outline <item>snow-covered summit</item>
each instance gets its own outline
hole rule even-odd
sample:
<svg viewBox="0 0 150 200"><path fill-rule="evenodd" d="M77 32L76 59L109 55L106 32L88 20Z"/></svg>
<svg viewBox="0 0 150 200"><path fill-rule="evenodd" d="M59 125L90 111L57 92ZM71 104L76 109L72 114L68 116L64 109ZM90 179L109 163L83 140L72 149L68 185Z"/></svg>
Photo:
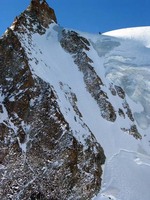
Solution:
<svg viewBox="0 0 150 200"><path fill-rule="evenodd" d="M126 28L110 31L102 34L104 35L111 36L119 38L134 40L137 40L135 41L139 42L145 46L149 48L150 48L150 26L144 26L146 27L142 26L144 27L138 27Z"/></svg>

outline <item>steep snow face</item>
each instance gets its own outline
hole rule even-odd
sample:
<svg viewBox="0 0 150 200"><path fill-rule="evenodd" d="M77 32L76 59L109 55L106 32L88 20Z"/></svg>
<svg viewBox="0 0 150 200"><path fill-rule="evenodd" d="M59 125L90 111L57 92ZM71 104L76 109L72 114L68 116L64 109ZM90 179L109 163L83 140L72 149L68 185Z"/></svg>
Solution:
<svg viewBox="0 0 150 200"><path fill-rule="evenodd" d="M50 83L53 87L56 94L58 103L63 114L66 120L69 124L75 136L80 141L84 144L84 138L90 134L89 129L94 133L97 138L99 142L105 149L105 153L107 157L111 157L114 153L118 152L120 148L124 148L130 150L137 150L137 145L138 141L131 137L128 133L124 133L121 129L122 128L130 129L128 128L135 123L128 118L128 116L124 117L118 115L115 123L108 122L108 121L102 118L98 104L88 91L84 82L82 73L74 62L74 58L61 47L60 42L62 32L62 28L55 24L50 24L50 27L44 35L34 34L30 40L30 51L27 47L29 46L28 36L25 38L19 38L22 40L22 44L25 48L27 54L30 59L30 65L33 75L42 78L46 82ZM104 63L105 60L98 55L96 50L91 46L88 52L89 59L90 57L93 62L92 66L97 74L102 80L103 84L102 88L107 95L109 100L112 104L114 108L116 113L117 113L119 109L125 102L125 100L116 95L117 96L112 95L109 89L110 85L110 81L107 80L105 76ZM70 94L75 94L77 99L76 104L79 112L75 109L75 107L71 102ZM109 148L107 148L109 138L112 138L113 136L112 142L109 143ZM86 35L83 36L87 37ZM92 41L92 35L91 38Z"/></svg>
<svg viewBox="0 0 150 200"><path fill-rule="evenodd" d="M80 142L84 143L84 139L91 131L95 136L97 140L103 147L107 160L104 168L104 172L102 190L98 196L94 200L110 199L119 200L134 200L139 200L139 197L148 200L150 199L150 194L147 188L149 181L147 177L150 177L149 161L150 159L150 147L149 123L150 113L148 109L150 104L149 99L149 67L150 63L148 43L146 44L138 40L138 38L134 39L130 37L118 37L102 35L94 35L83 33L79 33L89 41L91 45L87 55L93 62L91 65L94 69L96 73L101 79L103 83L102 88L107 95L115 110L117 117L114 123L106 120L102 117L97 103L87 89L83 78L83 74L74 62L74 57L65 51L60 44L62 33L62 28L55 24L51 24L44 35L34 34L29 38L27 34L26 37L19 36L23 46L24 46L28 57L33 76L38 76L46 82L50 83L54 89L60 109L71 128L74 135ZM118 96L112 95L110 88L112 81L115 85L119 85L127 92L126 100L133 111L137 121L136 123L142 135L142 140L137 140L130 135L120 130L125 127L129 128L133 123L129 118L118 115L118 110L126 102ZM73 96L76 98L74 105ZM143 180L139 181L140 176Z"/></svg>

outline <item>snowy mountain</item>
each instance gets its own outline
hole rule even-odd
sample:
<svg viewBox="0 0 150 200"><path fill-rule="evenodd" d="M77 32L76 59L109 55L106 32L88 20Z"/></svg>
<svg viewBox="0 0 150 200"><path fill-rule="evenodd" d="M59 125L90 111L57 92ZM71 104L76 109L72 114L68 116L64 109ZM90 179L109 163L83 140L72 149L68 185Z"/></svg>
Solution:
<svg viewBox="0 0 150 200"><path fill-rule="evenodd" d="M118 30L96 35L66 29L58 25L54 10L49 7L46 1L32 0L30 6L19 16L15 20L10 28L4 34L0 40L0 70L1 74L0 81L0 141L1 145L0 162L0 197L4 200L10 199L15 200L37 199L48 200L109 200L150 200L149 188L150 182L150 102L149 98L150 68L150 41L149 37L150 27L143 27Z"/></svg>

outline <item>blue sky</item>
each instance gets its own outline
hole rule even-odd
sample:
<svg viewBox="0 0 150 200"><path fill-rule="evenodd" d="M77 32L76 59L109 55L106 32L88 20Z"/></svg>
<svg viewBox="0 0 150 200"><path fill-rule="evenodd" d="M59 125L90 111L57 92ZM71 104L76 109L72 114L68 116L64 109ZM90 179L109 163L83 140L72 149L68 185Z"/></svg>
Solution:
<svg viewBox="0 0 150 200"><path fill-rule="evenodd" d="M116 29L129 27L144 26L150 26L150 0L47 0L48 4L54 9L57 17L58 22L61 26L86 32L90 32L94 33L103 32ZM0 0L0 35L2 35L6 29L6 28L10 26L16 16L26 9L30 2L30 0Z"/></svg>

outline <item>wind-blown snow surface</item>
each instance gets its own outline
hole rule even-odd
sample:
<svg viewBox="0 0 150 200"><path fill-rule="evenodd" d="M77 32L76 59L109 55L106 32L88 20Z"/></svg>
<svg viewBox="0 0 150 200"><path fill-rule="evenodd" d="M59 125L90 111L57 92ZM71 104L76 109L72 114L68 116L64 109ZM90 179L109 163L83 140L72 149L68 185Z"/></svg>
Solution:
<svg viewBox="0 0 150 200"><path fill-rule="evenodd" d="M26 48L26 53L30 59L30 66L34 76L38 76L51 84L56 92L60 108L66 120L70 125L74 135L82 142L85 135L89 134L89 129L93 132L103 148L107 159L104 168L104 172L101 193L93 200L104 200L108 199L119 200L150 200L150 194L148 186L150 185L150 136L149 132L150 112L150 64L150 48L149 50L150 39L144 37L145 32L150 32L150 28L144 29L133 29L134 33L131 38L130 30L124 35L118 32L106 33L106 35L94 35L83 33L79 33L91 42L90 50L87 55L94 61L93 66L96 72L100 77L105 85L104 89L107 93L110 101L117 111L121 103L120 97L112 96L109 90L109 83L113 81L114 83L123 87L127 94L127 100L134 113L140 132L143 138L142 140L137 140L132 136L122 132L120 128L125 125L130 126L132 121L123 119L118 117L115 123L109 122L102 118L97 104L86 89L82 74L74 63L72 56L63 50L59 42L61 35L61 27L55 24L51 24L49 28L44 35L34 34L31 41L26 38L22 37L22 43ZM77 105L79 110L82 114L82 118L77 115L72 106L68 96L69 93L75 93L77 98ZM143 39L138 40L138 36ZM30 48L28 46L30 42Z"/></svg>

